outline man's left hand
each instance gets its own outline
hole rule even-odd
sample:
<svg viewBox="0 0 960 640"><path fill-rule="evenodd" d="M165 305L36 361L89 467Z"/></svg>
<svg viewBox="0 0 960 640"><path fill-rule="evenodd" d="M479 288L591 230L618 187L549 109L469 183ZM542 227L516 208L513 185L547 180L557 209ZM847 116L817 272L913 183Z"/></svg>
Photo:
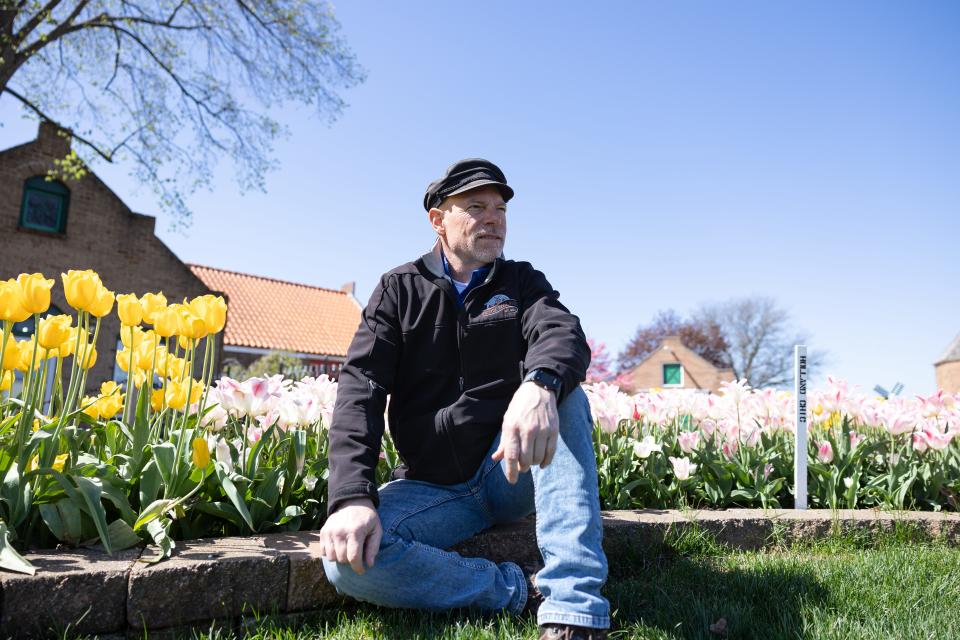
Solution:
<svg viewBox="0 0 960 640"><path fill-rule="evenodd" d="M504 415L500 445L491 458L496 461L504 460L506 478L511 484L516 483L520 473L524 472L537 465L544 467L550 463L554 455L559 435L559 423L555 393L529 381L521 384L515 393Z"/></svg>

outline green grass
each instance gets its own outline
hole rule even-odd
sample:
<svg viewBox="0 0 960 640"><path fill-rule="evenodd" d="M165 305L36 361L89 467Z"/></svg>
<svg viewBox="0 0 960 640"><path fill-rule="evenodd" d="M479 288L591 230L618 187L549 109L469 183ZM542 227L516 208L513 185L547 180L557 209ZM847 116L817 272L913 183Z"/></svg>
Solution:
<svg viewBox="0 0 960 640"><path fill-rule="evenodd" d="M707 531L694 528L669 536L667 546L654 550L639 550L631 567L616 567L605 592L614 607L617 630L611 638L692 638L947 639L960 637L960 550L926 538L913 528L902 526L880 536L855 532L842 532L812 543L788 546L774 542L773 548L760 552L734 552L717 543ZM248 640L305 640L309 638L497 639L536 638L537 630L534 620L460 612L429 614L358 606L343 610L323 612L299 621L265 618L236 633L220 626L183 636L215 640L238 637ZM723 617L726 621L725 633L712 634L709 627Z"/></svg>

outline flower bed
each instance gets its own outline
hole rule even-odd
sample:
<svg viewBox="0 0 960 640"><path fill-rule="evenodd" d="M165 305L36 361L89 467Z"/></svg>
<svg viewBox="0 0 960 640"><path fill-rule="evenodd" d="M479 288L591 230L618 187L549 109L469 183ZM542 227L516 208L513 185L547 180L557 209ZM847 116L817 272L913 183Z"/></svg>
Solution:
<svg viewBox="0 0 960 640"><path fill-rule="evenodd" d="M327 444L325 429L335 401L336 384L325 376L294 381L278 376L238 381L223 377L213 384L213 339L225 324L225 301L209 295L169 306L161 294L114 296L91 270L63 273L64 295L77 314L45 317L54 281L33 273L0 283L0 318L3 322L0 387L0 568L30 573L33 569L17 550L101 543L109 552L152 541L160 550L156 561L170 554L176 540L318 528L326 512ZM603 383L585 386L594 412L601 499L604 508L747 507L790 507L793 466L792 399L787 393L729 384L717 396L684 391L658 391L629 396ZM810 395L813 417L809 455L811 507L872 507L957 510L960 491L959 403L956 396L941 393L925 398L880 401L849 392L843 383L831 380L826 391ZM85 396L86 375L95 360L100 320L111 312L115 301L122 328L117 362L133 384L103 383L96 396ZM400 460L388 435L376 474L383 483ZM11 334L12 324L32 317L38 326L33 339L18 341ZM42 397L49 374L54 377L52 398L47 409ZM14 371L23 379L18 393L12 393Z"/></svg>
<svg viewBox="0 0 960 640"><path fill-rule="evenodd" d="M596 438L601 494L605 508L676 508L682 505L713 508L741 507L792 508L795 416L792 393L770 389L752 390L743 381L723 384L719 394L706 394L691 390L657 390L630 396L603 382L585 387L597 422ZM960 486L960 397L941 392L925 397L883 399L856 393L844 382L828 377L827 388L807 395L811 425L808 434L808 495L811 508L958 509Z"/></svg>

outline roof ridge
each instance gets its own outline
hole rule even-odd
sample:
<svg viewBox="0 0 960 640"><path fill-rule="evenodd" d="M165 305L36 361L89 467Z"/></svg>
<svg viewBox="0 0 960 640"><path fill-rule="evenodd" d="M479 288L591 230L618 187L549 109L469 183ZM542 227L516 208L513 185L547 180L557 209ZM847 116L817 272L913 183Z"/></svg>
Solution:
<svg viewBox="0 0 960 640"><path fill-rule="evenodd" d="M261 280L267 280L283 284L287 284L325 291L338 294L347 295L345 291L320 286L265 276L256 275L250 273L193 263L185 262L186 265L191 268L196 267L203 269L244 276Z"/></svg>
<svg viewBox="0 0 960 640"><path fill-rule="evenodd" d="M960 361L960 332L958 335L954 338L940 357L934 364L938 364L946 362Z"/></svg>

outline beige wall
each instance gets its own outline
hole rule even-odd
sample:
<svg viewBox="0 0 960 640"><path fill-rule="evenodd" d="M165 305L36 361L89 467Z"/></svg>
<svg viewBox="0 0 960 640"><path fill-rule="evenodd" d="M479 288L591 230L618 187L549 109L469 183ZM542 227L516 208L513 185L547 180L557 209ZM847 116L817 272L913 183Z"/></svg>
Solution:
<svg viewBox="0 0 960 640"><path fill-rule="evenodd" d="M24 181L31 177L45 175L55 159L63 157L67 151L66 143L51 128L42 126L38 141L0 152L0 278L7 279L24 272L39 272L56 280L51 301L66 313L73 313L65 301L60 274L70 269L95 269L109 289L118 293L163 292L170 302L211 292L154 234L155 218L134 213L95 176L89 174L80 180L66 184L70 192L65 235L59 235L18 228ZM119 321L115 312L103 320L97 345L98 359L88 378L91 388L112 377L116 341L119 334Z"/></svg>
<svg viewBox="0 0 960 640"><path fill-rule="evenodd" d="M936 379L938 389L953 393L960 393L960 361L951 361L947 362L942 362L935 366Z"/></svg>
<svg viewBox="0 0 960 640"><path fill-rule="evenodd" d="M683 366L682 388L693 388L717 391L722 381L733 381L733 372L729 369L718 369L703 358L683 345L678 337L670 336L665 338L661 346L634 369L628 376L633 391L645 390L654 387L663 387L663 364L679 363Z"/></svg>

